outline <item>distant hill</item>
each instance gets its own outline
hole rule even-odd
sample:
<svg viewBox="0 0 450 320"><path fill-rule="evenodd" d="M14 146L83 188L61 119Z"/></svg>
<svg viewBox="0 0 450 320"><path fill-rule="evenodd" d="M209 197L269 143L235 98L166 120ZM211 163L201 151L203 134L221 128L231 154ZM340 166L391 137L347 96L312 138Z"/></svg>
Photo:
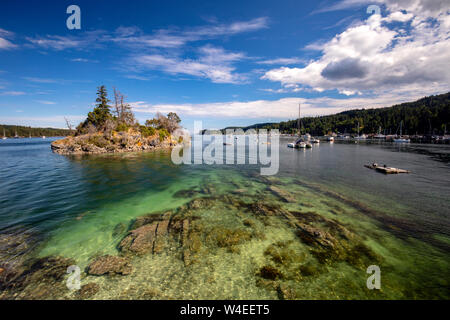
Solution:
<svg viewBox="0 0 450 320"><path fill-rule="evenodd" d="M35 128L23 126L9 125L0 125L0 137L3 137L3 130L5 130L5 135L10 138L14 137L17 131L17 135L21 137L27 137L31 134L32 137L38 137L45 136L49 137L54 136L68 136L71 132L67 129L43 128Z"/></svg>
<svg viewBox="0 0 450 320"><path fill-rule="evenodd" d="M356 133L358 120L360 125L360 133L370 134L378 132L379 128L386 134L395 134L398 130L400 122L403 121L403 134L443 134L445 129L450 130L450 92L447 93L423 98L413 102L404 103L385 108L369 109L361 109L346 111L333 115L314 117L306 117L301 119L303 129L302 132L308 132L313 135L324 135L330 132L347 133ZM292 133L297 132L297 119L276 123L261 123L242 128L244 131L248 129L279 129L281 133ZM226 129L237 128L235 127L228 127Z"/></svg>

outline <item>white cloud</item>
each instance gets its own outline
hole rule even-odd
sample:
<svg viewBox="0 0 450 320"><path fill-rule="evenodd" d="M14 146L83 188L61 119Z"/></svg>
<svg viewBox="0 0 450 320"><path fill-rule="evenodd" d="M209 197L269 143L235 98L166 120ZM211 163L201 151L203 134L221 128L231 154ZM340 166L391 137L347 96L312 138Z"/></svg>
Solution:
<svg viewBox="0 0 450 320"><path fill-rule="evenodd" d="M49 105L53 105L57 103L56 102L44 100L37 100L35 101L41 104Z"/></svg>
<svg viewBox="0 0 450 320"><path fill-rule="evenodd" d="M355 97L343 99L330 98L326 97L316 98L297 98L292 97L273 100L237 101L194 104L150 104L144 101L131 102L131 106L136 113L147 113L154 114L159 111L165 114L169 112L176 112L181 116L198 117L200 120L202 117L215 118L243 118L247 119L266 118L289 119L296 118L298 114L298 104L302 103L302 116L315 116L332 114L357 108L371 108L388 107L398 103L407 102L421 98L420 94L412 94L408 92L404 94L385 94L374 97Z"/></svg>
<svg viewBox="0 0 450 320"><path fill-rule="evenodd" d="M74 58L69 60L73 62L77 62L90 63L88 62L94 63L98 63L98 61L97 60L93 60L82 58Z"/></svg>
<svg viewBox="0 0 450 320"><path fill-rule="evenodd" d="M245 58L245 54L227 52L222 48L214 47L207 45L198 49L198 59L184 58L184 59L176 56L172 56L157 54L149 54L134 56L129 62L135 68L142 70L160 70L172 74L181 74L210 79L214 83L239 83L245 80L245 76L234 73L235 68L231 64Z"/></svg>
<svg viewBox="0 0 450 320"><path fill-rule="evenodd" d="M275 65L284 65L301 64L305 62L305 60L293 57L289 58L281 58L271 59L259 61L257 62L258 64Z"/></svg>
<svg viewBox="0 0 450 320"><path fill-rule="evenodd" d="M394 11L396 12L392 12L385 20L385 21L390 22L396 21L401 22L406 22L411 20L414 16L413 14L409 13L404 13L400 11Z"/></svg>
<svg viewBox="0 0 450 320"><path fill-rule="evenodd" d="M265 16L245 21L239 21L226 24L213 24L192 28L186 28L182 30L173 28L157 30L151 34L146 34L140 29L134 26L128 27L122 26L118 28L112 33L107 33L101 30L86 32L78 36L70 36L50 35L35 37L28 37L25 39L33 45L47 49L62 50L71 49L84 50L93 47L97 48L106 43L111 42L122 45L140 48L178 48L184 46L189 42L205 40L260 30L260 29L267 28L268 20Z"/></svg>
<svg viewBox="0 0 450 320"><path fill-rule="evenodd" d="M0 92L0 95L5 96L19 96L24 95L27 93L20 91L7 91L3 92Z"/></svg>
<svg viewBox="0 0 450 320"><path fill-rule="evenodd" d="M0 50L8 50L13 49L17 47L18 46L14 44L9 40L6 39L9 38L13 37L14 34L11 32L0 28Z"/></svg>
<svg viewBox="0 0 450 320"><path fill-rule="evenodd" d="M444 8L438 4L434 6L428 1L411 1L414 14L400 11L406 8L397 5L389 6L392 1L387 1L388 11L392 12L385 19L378 15L372 15L365 21L350 27L330 40L315 48L322 52L321 57L312 61L303 68L291 68L285 66L267 71L261 79L279 82L285 87L295 85L299 87L311 88L319 92L326 90L337 90L343 94L348 94L395 92L415 92L425 95L447 91L450 80L450 22L449 13L450 3ZM402 23L404 27L390 25L393 21ZM435 18L429 15L423 17L423 12L430 12ZM343 1L348 5L357 3L350 1ZM431 5L427 10L425 3ZM406 33L405 29L411 30ZM419 9L423 11L416 13Z"/></svg>

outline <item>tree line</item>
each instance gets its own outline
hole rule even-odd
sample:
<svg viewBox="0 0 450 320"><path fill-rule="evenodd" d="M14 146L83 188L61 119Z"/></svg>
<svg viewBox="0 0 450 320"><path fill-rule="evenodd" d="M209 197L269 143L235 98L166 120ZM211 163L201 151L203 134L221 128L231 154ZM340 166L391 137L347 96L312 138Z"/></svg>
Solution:
<svg viewBox="0 0 450 320"><path fill-rule="evenodd" d="M49 137L56 136L67 136L71 134L70 130L65 129L45 128L34 128L25 126L9 125L0 125L0 134L1 138L5 132L5 136L10 138L15 137L16 133L20 137L29 137L30 135L33 137L40 137L45 136Z"/></svg>
<svg viewBox="0 0 450 320"><path fill-rule="evenodd" d="M381 133L388 134L394 134L399 133L400 122L402 121L402 130L403 134L415 135L413 134L426 135L430 134L437 135L442 135L446 130L450 130L450 92L444 94L426 97L413 102L404 103L385 108L352 110L343 112L333 115L313 117L306 117L301 119L302 126L301 133L307 132L313 135L325 135L332 132L353 134L357 133L359 121L360 134L365 134L378 133L381 127ZM278 129L282 133L297 133L298 129L297 123L298 119L276 123L263 123L257 124L243 128L244 130L251 129Z"/></svg>

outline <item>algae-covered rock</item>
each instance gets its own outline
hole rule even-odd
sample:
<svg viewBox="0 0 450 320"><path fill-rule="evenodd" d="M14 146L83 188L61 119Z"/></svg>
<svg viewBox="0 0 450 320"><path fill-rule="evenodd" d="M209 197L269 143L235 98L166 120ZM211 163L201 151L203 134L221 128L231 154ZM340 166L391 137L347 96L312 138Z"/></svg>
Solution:
<svg viewBox="0 0 450 320"><path fill-rule="evenodd" d="M152 222L154 223L144 225L134 230L130 231L129 235L122 240L119 245L119 249L124 252L132 252L138 254L142 254L153 251L154 240L156 239L156 231L158 224L157 222Z"/></svg>
<svg viewBox="0 0 450 320"><path fill-rule="evenodd" d="M112 234L113 237L117 237L125 233L127 229L127 227L125 223L118 223L114 228Z"/></svg>
<svg viewBox="0 0 450 320"><path fill-rule="evenodd" d="M277 286L277 291L279 299L282 300L293 300L297 299L297 294L294 288L290 287L289 285L283 284L279 284L278 288Z"/></svg>
<svg viewBox="0 0 450 320"><path fill-rule="evenodd" d="M59 299L69 292L63 280L67 273L67 267L75 264L75 260L54 256L48 257L28 260L19 268L11 270L2 277L0 284L0 288L3 292L3 298L8 299L14 298L17 299Z"/></svg>
<svg viewBox="0 0 450 320"><path fill-rule="evenodd" d="M93 282L81 286L79 293L79 297L82 299L86 299L90 298L96 294L99 291L100 287L97 283L91 283Z"/></svg>
<svg viewBox="0 0 450 320"><path fill-rule="evenodd" d="M300 257L292 250L286 247L280 247L274 244L273 244L268 247L267 248L264 252L265 255L270 257L272 261L278 264L282 264L284 265L289 263L293 261L294 260L300 260Z"/></svg>
<svg viewBox="0 0 450 320"><path fill-rule="evenodd" d="M297 199L291 194L287 191L275 186L272 185L268 187L269 190L278 197L282 199L284 202L293 203L297 202Z"/></svg>
<svg viewBox="0 0 450 320"><path fill-rule="evenodd" d="M129 275L132 271L132 267L130 263L126 258L114 256L106 255L98 258L94 261L87 267L86 272L91 275L106 275L104 274L112 275L117 274L124 275Z"/></svg>
<svg viewBox="0 0 450 320"><path fill-rule="evenodd" d="M180 190L174 193L173 197L176 198L191 198L195 196L201 192L201 191L195 189L197 188L192 188L190 189L186 189Z"/></svg>
<svg viewBox="0 0 450 320"><path fill-rule="evenodd" d="M283 275L281 271L274 267L269 265L265 265L267 266L263 266L259 271L257 275L265 279L274 280L281 278L283 278Z"/></svg>

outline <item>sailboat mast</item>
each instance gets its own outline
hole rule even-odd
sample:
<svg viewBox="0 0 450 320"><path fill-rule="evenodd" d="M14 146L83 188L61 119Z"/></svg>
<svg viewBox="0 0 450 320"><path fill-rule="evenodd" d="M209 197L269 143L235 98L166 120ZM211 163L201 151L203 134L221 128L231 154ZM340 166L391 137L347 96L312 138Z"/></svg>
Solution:
<svg viewBox="0 0 450 320"><path fill-rule="evenodd" d="M301 135L300 126L300 116L301 108L301 104L299 104L299 108L298 123L298 132L299 136Z"/></svg>

